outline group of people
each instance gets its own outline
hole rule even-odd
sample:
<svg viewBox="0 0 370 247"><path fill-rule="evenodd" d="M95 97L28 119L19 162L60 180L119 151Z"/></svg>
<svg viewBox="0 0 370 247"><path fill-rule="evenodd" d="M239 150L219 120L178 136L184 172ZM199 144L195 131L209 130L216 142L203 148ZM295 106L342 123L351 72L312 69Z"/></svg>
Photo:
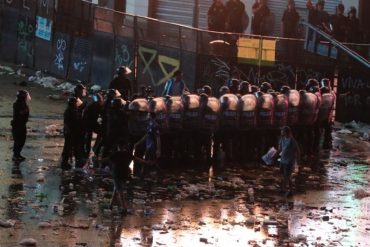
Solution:
<svg viewBox="0 0 370 247"><path fill-rule="evenodd" d="M221 0L214 0L208 11L208 29L212 31L222 32L239 33L243 33L249 25L249 17L247 13L245 8L245 4L239 0L228 0L225 5ZM269 30L271 30L271 21L272 15L270 15L270 11L267 5L267 0L256 0L252 7L254 15L252 21L252 34L259 35L268 35Z"/></svg>
<svg viewBox="0 0 370 247"><path fill-rule="evenodd" d="M118 71L118 77L114 79L106 92L96 92L88 98L86 88L83 84L76 84L73 96L68 99L64 117L64 145L62 155L61 168L66 171L72 168L71 162L74 156L75 168L82 168L93 151L95 157L99 157L100 163L111 168L115 187L114 198L118 198L122 207L126 208L123 195L124 183L129 175L128 167L132 161L136 162L136 171L138 175L143 175L144 167L157 165L160 158L187 160L191 159L221 162L220 157L230 162L245 162L259 159L272 146L278 147L285 180L284 184L291 187L290 178L294 165L301 156L311 157L319 152L320 141L324 135L323 148L331 148L331 134L332 114L335 96L329 79L323 79L320 84L315 78L308 81L305 89L299 92L286 86L274 89L267 81L258 86L232 77L218 91L218 95L214 97L213 90L209 85L205 85L195 93L191 93L183 80L181 71L176 71L173 78L167 81L164 88L163 97L154 97L150 87L142 87L140 94L132 94L131 83L126 77L129 71L123 66ZM17 94L17 99L13 106L14 114L11 123L14 142L13 151L13 161L20 162L25 159L21 154L26 136L26 125L29 115L28 101L31 97L27 91L21 89ZM135 132L135 128L142 123L145 123L144 132ZM141 113L135 112L143 106L151 106ZM91 147L93 133L97 134L94 147ZM183 121L181 125L163 124L167 121L177 124Z"/></svg>
<svg viewBox="0 0 370 247"><path fill-rule="evenodd" d="M355 7L351 7L346 17L345 15L345 8L343 4L338 4L336 10L336 14L330 16L325 10L325 0L320 0L314 5L311 0L307 0L307 7L309 11L308 19L309 23L320 28L324 31L332 35L336 39L341 42L358 43L363 42L361 27L359 20L357 17L357 11Z"/></svg>
<svg viewBox="0 0 370 247"><path fill-rule="evenodd" d="M308 19L309 23L319 27L326 32L330 34L336 39L341 42L358 43L363 41L360 23L357 17L357 11L355 7L351 7L346 17L345 14L345 8L343 4L338 4L335 15L330 16L325 10L325 0L319 0L315 5L311 0L307 0L307 7L309 14ZM245 11L245 5L239 0L230 0L225 4L220 0L214 0L208 12L208 29L212 31L239 33L243 33L247 27L249 22L248 16ZM252 7L253 16L251 26L251 33L255 35L261 35L266 36L271 35L274 24L273 15L267 4L267 0L256 0ZM282 27L281 36L287 38L300 38L299 23L301 17L298 12L294 0L288 0L286 9L283 14L281 22Z"/></svg>

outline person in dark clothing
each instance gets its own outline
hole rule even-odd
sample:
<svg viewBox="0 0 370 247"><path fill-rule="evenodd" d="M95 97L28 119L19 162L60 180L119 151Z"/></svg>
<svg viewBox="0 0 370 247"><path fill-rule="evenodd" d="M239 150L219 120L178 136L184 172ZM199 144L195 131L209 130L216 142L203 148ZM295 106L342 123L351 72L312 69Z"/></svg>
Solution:
<svg viewBox="0 0 370 247"><path fill-rule="evenodd" d="M160 131L160 127L158 123L156 121L156 116L155 112L150 112L149 115L149 120L145 136L134 145L134 148L139 147L141 143L145 141L145 160L154 162L160 157L161 153L161 146ZM143 175L143 168L141 171L141 175Z"/></svg>
<svg viewBox="0 0 370 247"><path fill-rule="evenodd" d="M76 167L80 169L83 165L83 142L81 145L80 141L83 140L83 132L84 134L83 128L82 115L79 109L82 103L80 99L76 97L68 98L68 103L67 108L64 113L64 129L63 127L64 135L64 145L62 153L62 160L61 165L62 169L67 170L71 168L71 163L70 165L69 160L74 154L75 159Z"/></svg>
<svg viewBox="0 0 370 247"><path fill-rule="evenodd" d="M281 153L281 159L280 164L281 170L283 174L282 189L285 193L286 196L291 195L293 187L291 176L294 170L295 165L298 165L300 158L300 151L299 146L293 135L291 130L289 126L284 126L281 130L281 137L279 141L279 145L275 157ZM289 188L287 191L287 184Z"/></svg>
<svg viewBox="0 0 370 247"><path fill-rule="evenodd" d="M348 22L347 18L344 15L344 5L342 4L337 5L336 14L331 16L331 22L333 30L332 31L332 36L337 40L341 42L342 42L346 41L348 26Z"/></svg>
<svg viewBox="0 0 370 247"><path fill-rule="evenodd" d="M89 156L91 149L91 142L93 133L97 133L99 138L102 138L100 134L101 130L101 123L98 122L98 120L101 116L103 109L104 102L103 98L101 94L98 93L92 96L93 101L89 104L86 107L83 113L83 121L85 129L85 135L84 152L87 158ZM97 138L95 143L96 143L100 142Z"/></svg>
<svg viewBox="0 0 370 247"><path fill-rule="evenodd" d="M127 202L125 199L125 187L126 183L130 181L130 164L134 161L141 164L148 165L152 165L152 162L147 162L139 158L132 155L130 151L124 145L120 144L119 149L111 154L109 158L112 168L112 175L114 186L114 188L110 204L111 209L117 198L121 208L121 212L122 216L126 215L128 206Z"/></svg>
<svg viewBox="0 0 370 247"><path fill-rule="evenodd" d="M357 11L355 7L351 7L351 8L348 14L348 32L347 41L351 43L358 43L362 42L360 24L359 20L356 16Z"/></svg>
<svg viewBox="0 0 370 247"><path fill-rule="evenodd" d="M221 0L214 0L212 5L211 6L208 11L208 29L211 31L224 32L225 30L226 14L226 10L224 5Z"/></svg>
<svg viewBox="0 0 370 247"><path fill-rule="evenodd" d="M80 110L81 114L87 105L87 101L86 98L87 94L86 87L84 84L80 83L76 85L74 89L73 97L79 98L80 99L82 103L79 107L79 112Z"/></svg>
<svg viewBox="0 0 370 247"><path fill-rule="evenodd" d="M243 20L245 13L245 5L239 0L229 0L226 4L225 9L226 7L226 23L225 27L227 32L238 33L243 33L245 27L243 27Z"/></svg>
<svg viewBox="0 0 370 247"><path fill-rule="evenodd" d="M106 95L106 98L103 104L103 108L101 114L102 121L101 126L101 131L102 132L98 133L97 140L99 140L95 146L94 144L94 152L96 157L98 157L101 149L105 144L107 140L106 136L107 130L107 121L109 112L111 108L111 104L114 98L120 97L122 95L115 89L109 89Z"/></svg>
<svg viewBox="0 0 370 247"><path fill-rule="evenodd" d="M257 35L268 35L267 31L264 26L264 21L266 21L266 19L270 14L270 10L267 5L266 0L256 0L252 7L253 14L254 14L252 22L252 34Z"/></svg>
<svg viewBox="0 0 370 247"><path fill-rule="evenodd" d="M284 12L282 19L282 34L284 38L298 38L298 24L300 17L296 9L294 1L290 0L288 3L287 8Z"/></svg>
<svg viewBox="0 0 370 247"><path fill-rule="evenodd" d="M308 10L309 10L308 22L313 25L318 27L329 34L331 31L329 25L330 18L329 14L325 11L324 12L325 1L323 0L319 0L317 4L316 5L316 9L313 5L312 1L308 0L306 5Z"/></svg>
<svg viewBox="0 0 370 247"><path fill-rule="evenodd" d="M13 139L14 141L13 150L13 154L12 161L23 161L26 159L21 154L24 145L26 140L27 130L26 124L29 118L29 107L27 103L31 98L29 94L26 90L19 90L17 93L17 98L13 105L13 118L11 122Z"/></svg>
<svg viewBox="0 0 370 247"><path fill-rule="evenodd" d="M121 97L125 100L129 100L132 94L132 91L131 82L126 76L130 74L131 74L131 70L127 67L126 66L122 66L117 69L117 77L114 78L111 82L109 86L109 89L115 89L119 91L121 95Z"/></svg>
<svg viewBox="0 0 370 247"><path fill-rule="evenodd" d="M106 141L104 144L103 158L108 157L111 152L117 150L119 146L128 144L128 116L125 107L126 107L126 103L122 98L118 97L112 100L111 109L108 110L107 123L106 137Z"/></svg>

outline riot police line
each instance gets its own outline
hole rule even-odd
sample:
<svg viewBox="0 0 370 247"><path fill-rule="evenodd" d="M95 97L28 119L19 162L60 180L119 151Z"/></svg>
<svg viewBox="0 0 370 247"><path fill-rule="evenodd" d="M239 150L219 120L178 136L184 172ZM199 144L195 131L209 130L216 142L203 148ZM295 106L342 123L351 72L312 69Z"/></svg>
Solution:
<svg viewBox="0 0 370 247"><path fill-rule="evenodd" d="M316 155L319 150L320 141L323 137L323 148L331 148L331 127L336 94L332 91L329 79L323 79L320 84L316 79L310 79L307 84L305 90L298 91L287 86L283 86L278 92L272 89L270 83L262 83L260 88L252 86L245 82L238 84L238 93L231 93L229 88L225 86L221 87L219 98L211 95L212 90L209 86L205 86L196 94L187 92L180 96L172 96L158 97L150 95L152 91L148 89L146 94L138 95L130 101L123 99L117 90L112 89L94 94L88 103L84 99L86 95L86 88L81 84L76 86L75 95L68 100L68 106L64 116L64 126L65 144L62 156L62 168L70 169L69 161L74 154L77 167L83 166L90 154L92 133L97 133L97 138L93 150L96 157L106 157L120 145L125 145L132 150L135 143L145 135L148 121L148 113L155 112L157 122L160 127L161 145L161 159L169 161L209 161L224 154L226 161L238 163L258 160L272 146L276 146L281 128L286 125L291 127L296 138L301 146L302 154L308 157ZM144 148L137 147L134 155L144 156Z"/></svg>

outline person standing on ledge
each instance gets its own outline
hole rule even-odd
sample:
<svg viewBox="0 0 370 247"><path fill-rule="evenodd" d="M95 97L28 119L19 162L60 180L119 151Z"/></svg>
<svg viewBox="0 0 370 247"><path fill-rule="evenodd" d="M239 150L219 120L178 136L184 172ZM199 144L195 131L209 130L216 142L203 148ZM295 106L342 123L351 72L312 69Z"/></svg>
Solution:
<svg viewBox="0 0 370 247"><path fill-rule="evenodd" d="M132 90L131 81L126 77L132 72L129 68L125 66L122 66L117 69L117 77L114 78L111 82L109 86L109 89L114 89L118 90L124 100L128 100L131 98L132 94Z"/></svg>
<svg viewBox="0 0 370 247"><path fill-rule="evenodd" d="M178 70L174 72L174 74L173 78L167 81L165 85L164 90L162 94L164 96L168 95L171 96L179 96L183 95L184 92L188 90L184 81L182 71Z"/></svg>
<svg viewBox="0 0 370 247"><path fill-rule="evenodd" d="M25 90L19 90L17 93L17 98L13 105L13 118L11 122L13 139L14 140L13 151L13 156L12 160L20 162L25 160L25 157L22 156L21 153L26 140L27 130L26 124L29 118L29 107L27 101L31 100L30 94Z"/></svg>

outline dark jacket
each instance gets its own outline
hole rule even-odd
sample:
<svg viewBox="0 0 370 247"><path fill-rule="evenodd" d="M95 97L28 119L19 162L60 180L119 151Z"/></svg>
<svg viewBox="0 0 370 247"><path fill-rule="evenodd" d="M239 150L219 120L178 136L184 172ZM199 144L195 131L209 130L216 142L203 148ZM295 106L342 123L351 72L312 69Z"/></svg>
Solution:
<svg viewBox="0 0 370 247"><path fill-rule="evenodd" d="M123 99L128 100L131 95L132 91L131 85L131 81L125 77L123 76L118 76L112 80L109 86L109 89L115 89L119 91Z"/></svg>
<svg viewBox="0 0 370 247"><path fill-rule="evenodd" d="M27 121L28 123L29 115L29 109L28 105L24 102L17 100L13 105L13 119L11 123L13 127L22 126L26 125Z"/></svg>
<svg viewBox="0 0 370 247"><path fill-rule="evenodd" d="M65 110L64 115L64 134L79 135L82 133L83 133L83 125L82 116L79 110L71 107L69 107Z"/></svg>

